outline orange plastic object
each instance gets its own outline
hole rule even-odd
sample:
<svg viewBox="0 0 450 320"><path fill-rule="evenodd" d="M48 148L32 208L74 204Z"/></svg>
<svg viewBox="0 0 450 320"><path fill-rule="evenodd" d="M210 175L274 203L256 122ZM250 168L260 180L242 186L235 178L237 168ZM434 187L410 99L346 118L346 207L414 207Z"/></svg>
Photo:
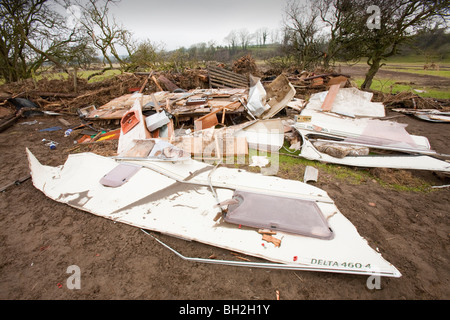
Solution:
<svg viewBox="0 0 450 320"><path fill-rule="evenodd" d="M121 122L121 127L124 134L125 134L128 132L140 122L139 118L136 115L135 111L129 111L122 117Z"/></svg>
<svg viewBox="0 0 450 320"><path fill-rule="evenodd" d="M79 139L77 141L78 144L88 142L90 142L91 138L91 136L89 135L84 135Z"/></svg>

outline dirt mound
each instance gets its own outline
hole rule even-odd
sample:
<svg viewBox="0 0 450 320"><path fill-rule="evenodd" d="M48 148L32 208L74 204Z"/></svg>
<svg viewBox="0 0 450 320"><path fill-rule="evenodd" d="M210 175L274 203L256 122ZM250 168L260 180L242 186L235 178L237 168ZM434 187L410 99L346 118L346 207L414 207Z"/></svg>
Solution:
<svg viewBox="0 0 450 320"><path fill-rule="evenodd" d="M243 75L251 74L255 76L260 76L261 73L257 66L255 61L251 55L249 54L248 54L234 61L232 65L232 71L239 74L245 74Z"/></svg>
<svg viewBox="0 0 450 320"><path fill-rule="evenodd" d="M383 93L378 91L374 91L374 96L372 100L382 102L388 108L402 108L425 109L439 109L444 110L450 106L450 100L446 99L441 99L427 98L421 97L417 95L407 91L394 94Z"/></svg>
<svg viewBox="0 0 450 320"><path fill-rule="evenodd" d="M101 81L89 82L85 79L77 78L76 85L74 79L51 79L43 78L37 82L29 79L13 83L5 84L0 87L0 100L4 100L11 97L18 97L30 99L38 105L42 110L63 111L75 113L77 109L92 105L101 106L118 97L135 91L139 91L144 84L144 89L143 93L149 93L161 90L161 85L152 80L148 80L148 74L139 74L123 73ZM208 84L207 71L194 69L187 69L180 73L172 72L162 72L154 73L155 79L162 75L177 86L182 89L188 90L198 88L207 88Z"/></svg>

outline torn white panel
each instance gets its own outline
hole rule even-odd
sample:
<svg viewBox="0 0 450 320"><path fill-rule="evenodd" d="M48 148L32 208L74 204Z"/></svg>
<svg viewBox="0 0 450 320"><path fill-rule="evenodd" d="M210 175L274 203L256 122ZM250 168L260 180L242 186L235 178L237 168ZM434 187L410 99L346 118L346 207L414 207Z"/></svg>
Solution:
<svg viewBox="0 0 450 320"><path fill-rule="evenodd" d="M250 123L250 125L242 128L234 133L234 137L245 137L249 146L249 148L266 151L277 151L283 146L284 140L284 127L282 121L279 119L269 119L267 120L258 120Z"/></svg>
<svg viewBox="0 0 450 320"><path fill-rule="evenodd" d="M283 75L278 76L274 81L267 86L267 104L271 107L260 117L263 119L269 119L273 117L283 109L287 106L287 105L294 97L296 93L295 89L286 76L282 74Z"/></svg>
<svg viewBox="0 0 450 320"><path fill-rule="evenodd" d="M133 144L134 146L134 140L145 139L150 138L150 134L146 127L145 118L142 113L142 107L138 98L134 102L133 107L126 113L133 113L134 115L133 119L137 123L129 130L124 130L123 126L121 126L120 136L118 143L118 153L119 155L126 150L130 149ZM121 121L123 121L123 117Z"/></svg>
<svg viewBox="0 0 450 320"><path fill-rule="evenodd" d="M260 83L260 78L250 76L251 82L254 84L250 88L248 98L247 107L250 113L255 117L259 117L263 113L271 107L266 104L266 92L261 82Z"/></svg>
<svg viewBox="0 0 450 320"><path fill-rule="evenodd" d="M366 118L354 119L337 115L310 110L303 110L302 115L311 116L311 122L298 122L294 124L293 128L312 134L317 134L337 138L344 139L344 142L390 150L406 151L418 153L431 154L436 154L430 147L429 141L426 137L411 135L405 130L406 125L386 120L381 120Z"/></svg>
<svg viewBox="0 0 450 320"><path fill-rule="evenodd" d="M281 179L224 167L218 168L192 160L182 163L139 161L142 168L131 177L128 182L115 188L105 187L98 181L118 164L115 160L88 153L70 155L63 166L53 167L41 165L31 152L27 150L31 174L35 187L54 200L103 217L144 229L192 240L275 262L295 270L306 270L397 277L401 276L399 271L368 245L367 241L359 235L355 227L340 212L333 202L315 202L335 235L332 240L326 240L303 236L285 232L278 232L276 237L281 239L281 246L275 246L271 243L266 243L263 247L261 235L254 228L243 228L215 218L219 211L217 203L231 198L235 190L230 186L237 186L241 190L249 190L255 194L264 189L267 194L289 196L305 197L309 194L313 195L309 200L321 197L330 199L323 190L297 181ZM214 185L214 193L209 186Z"/></svg>
<svg viewBox="0 0 450 320"><path fill-rule="evenodd" d="M334 157L322 152L318 151L307 137L308 132L300 130L298 130L304 140L301 149L300 156L310 160L315 160L323 162L358 167L373 167L398 169L421 170L444 172L450 172L450 163L425 155L411 155L407 154L403 155L379 155L357 156L347 156L343 158Z"/></svg>
<svg viewBox="0 0 450 320"><path fill-rule="evenodd" d="M421 109L419 110L403 108L398 108L396 109L392 109L392 111L400 112L406 114L410 114L422 120L433 122L450 123L450 112L442 111L434 109Z"/></svg>
<svg viewBox="0 0 450 320"><path fill-rule="evenodd" d="M431 148L427 137L411 135L405 130L405 126L389 121L382 121L368 118L354 119L337 115L304 109L302 113L311 117L311 121L303 123L297 122L292 127L299 132L303 141L300 156L310 160L360 167L378 167L402 169L423 170L446 172L450 171L450 163L431 157L438 154ZM359 146L364 146L370 148L388 150L404 153L403 155L359 155L339 157L321 152L313 145L313 141L326 141L330 143Z"/></svg>
<svg viewBox="0 0 450 320"><path fill-rule="evenodd" d="M353 87L349 88L340 88L334 100L332 108L332 112L349 116L384 117L385 115L385 109L383 103L379 102L372 102L373 93L364 91L363 91ZM304 110L321 110L324 101L328 91L312 94Z"/></svg>

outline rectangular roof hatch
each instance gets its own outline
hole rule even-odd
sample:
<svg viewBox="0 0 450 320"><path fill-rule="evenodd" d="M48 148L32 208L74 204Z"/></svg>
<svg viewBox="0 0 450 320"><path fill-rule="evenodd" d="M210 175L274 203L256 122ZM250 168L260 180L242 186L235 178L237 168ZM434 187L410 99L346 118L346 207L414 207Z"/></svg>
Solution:
<svg viewBox="0 0 450 320"><path fill-rule="evenodd" d="M247 192L236 190L232 198L237 201L228 205L228 211L224 218L226 222L243 225L248 227L263 228L287 232L316 238L329 239L333 239L333 233L320 209L315 201Z"/></svg>

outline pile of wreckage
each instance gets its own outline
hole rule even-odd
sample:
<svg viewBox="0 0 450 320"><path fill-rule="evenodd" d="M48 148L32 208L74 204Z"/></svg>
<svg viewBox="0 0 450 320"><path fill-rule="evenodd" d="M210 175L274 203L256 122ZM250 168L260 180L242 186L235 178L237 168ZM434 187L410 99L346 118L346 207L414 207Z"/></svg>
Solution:
<svg viewBox="0 0 450 320"><path fill-rule="evenodd" d="M308 183L275 177L273 170L256 173L221 165L225 159L249 155L249 148L276 155L284 146L285 140L289 140L291 150L297 150L302 158L351 166L428 170L450 173L450 163L440 159L425 137L408 134L403 124L381 119L386 116L383 103L372 102L372 94L346 85L348 77L330 76L324 84L324 77L313 77L314 82L319 78L328 89L312 94L308 101L296 98L296 88L284 74L265 84L257 77L225 74L223 69L209 75L212 83L209 89L163 90L148 94L137 92L121 96L98 108L93 106L79 109L80 116L87 121L117 124L117 129L98 135L93 139L118 139L117 156L105 157L91 153L71 154L63 166L56 167L44 166L27 150L34 185L52 199L106 218L138 227L145 231L158 232L227 249L271 261L266 263L195 258L186 257L168 247L181 258L196 262L269 268L319 271L400 277L400 272L371 248L348 219L344 217L326 192ZM91 136L83 136L78 142L93 141Z"/></svg>

